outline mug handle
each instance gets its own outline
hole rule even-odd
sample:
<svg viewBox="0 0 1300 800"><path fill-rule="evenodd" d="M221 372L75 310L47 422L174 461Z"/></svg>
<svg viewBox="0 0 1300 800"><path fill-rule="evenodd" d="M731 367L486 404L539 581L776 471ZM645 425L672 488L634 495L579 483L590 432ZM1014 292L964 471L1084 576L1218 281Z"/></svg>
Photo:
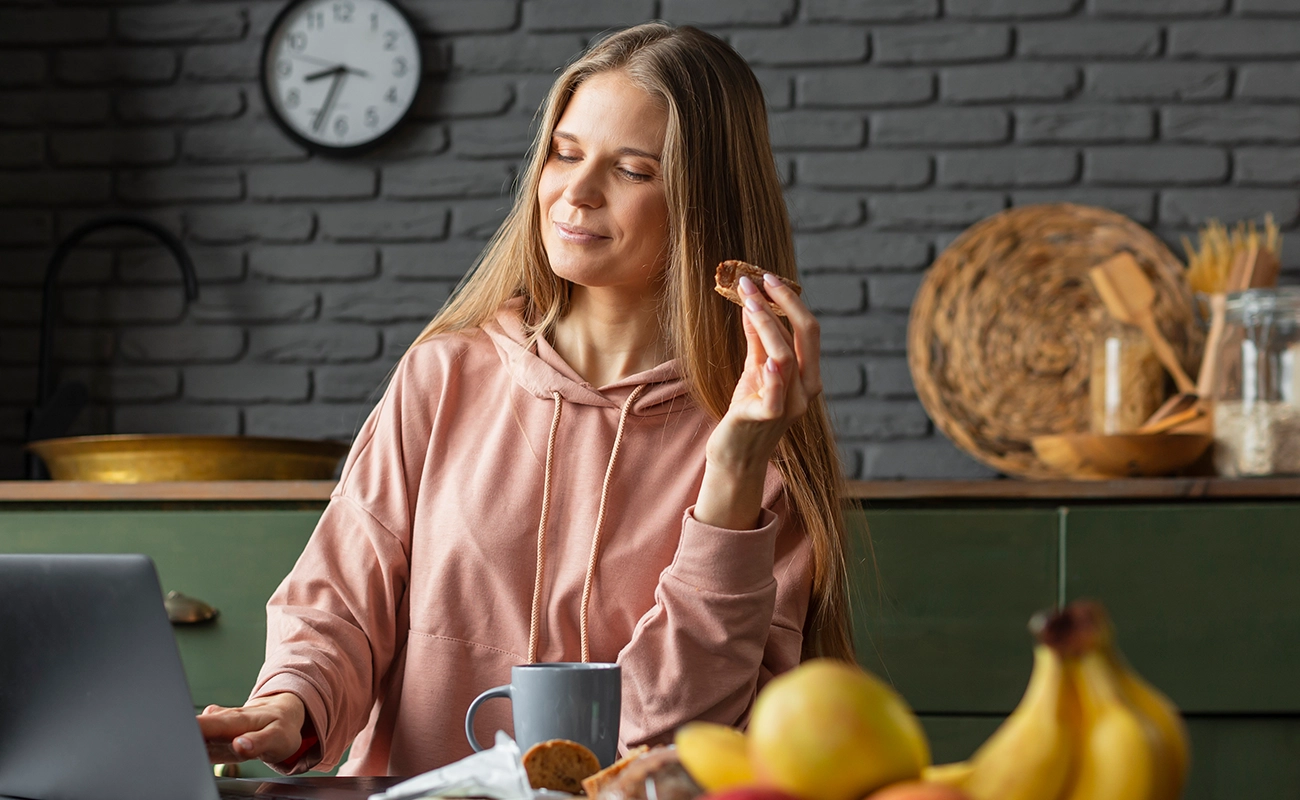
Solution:
<svg viewBox="0 0 1300 800"><path fill-rule="evenodd" d="M468 709L465 721L465 730L468 741L475 752L479 752L485 749L477 740L473 730L473 722L480 705L488 700L496 698L512 698L510 684L492 688L482 693L473 700Z"/></svg>

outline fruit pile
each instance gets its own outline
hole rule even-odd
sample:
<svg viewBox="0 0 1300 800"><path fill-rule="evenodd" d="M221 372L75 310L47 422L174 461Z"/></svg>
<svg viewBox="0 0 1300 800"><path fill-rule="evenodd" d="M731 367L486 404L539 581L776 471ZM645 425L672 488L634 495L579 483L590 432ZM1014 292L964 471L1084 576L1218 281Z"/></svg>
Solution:
<svg viewBox="0 0 1300 800"><path fill-rule="evenodd" d="M967 762L931 766L928 743L915 715L897 693L871 674L839 661L813 660L771 681L756 698L747 735L728 727L698 721L680 728L674 740L683 766L709 794L707 800L1103 800L1175 800L1181 795L1190 760L1187 733L1176 706L1129 667L1116 646L1111 622L1100 604L1081 600L1058 611L1037 614L1029 625L1036 638L1033 670L1025 694L1015 710Z"/></svg>

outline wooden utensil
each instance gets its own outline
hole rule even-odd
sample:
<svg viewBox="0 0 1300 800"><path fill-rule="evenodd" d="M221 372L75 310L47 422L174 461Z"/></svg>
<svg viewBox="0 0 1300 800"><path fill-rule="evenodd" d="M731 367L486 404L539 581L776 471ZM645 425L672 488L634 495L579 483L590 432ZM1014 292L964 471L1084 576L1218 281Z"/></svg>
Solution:
<svg viewBox="0 0 1300 800"><path fill-rule="evenodd" d="M1119 321L1138 326L1149 339L1158 358L1173 377L1180 392L1195 395L1195 386L1183 368L1169 342L1159 330L1151 310L1155 297L1154 289L1136 260L1128 253L1120 253L1090 270L1089 274L1098 293L1109 312Z"/></svg>
<svg viewBox="0 0 1300 800"><path fill-rule="evenodd" d="M1086 433L1036 436L1030 442L1037 457L1064 476L1074 479L1097 480L1130 477L1149 477L1167 475L1188 467L1202 455L1214 439L1210 433L1172 433L1103 435Z"/></svg>

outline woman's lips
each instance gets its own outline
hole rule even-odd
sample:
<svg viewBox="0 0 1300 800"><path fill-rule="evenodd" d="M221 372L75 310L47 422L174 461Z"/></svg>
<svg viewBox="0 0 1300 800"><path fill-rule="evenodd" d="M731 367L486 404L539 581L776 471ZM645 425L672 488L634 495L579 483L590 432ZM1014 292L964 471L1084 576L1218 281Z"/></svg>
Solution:
<svg viewBox="0 0 1300 800"><path fill-rule="evenodd" d="M587 244L609 239L610 237L600 235L586 229L557 222L553 222L557 235L564 241L579 244Z"/></svg>

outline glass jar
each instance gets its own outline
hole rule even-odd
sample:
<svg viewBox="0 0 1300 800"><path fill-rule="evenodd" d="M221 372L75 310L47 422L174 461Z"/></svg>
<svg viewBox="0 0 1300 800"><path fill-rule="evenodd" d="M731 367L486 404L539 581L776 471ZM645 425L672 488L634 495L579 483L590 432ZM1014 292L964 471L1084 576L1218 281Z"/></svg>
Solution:
<svg viewBox="0 0 1300 800"><path fill-rule="evenodd" d="M1219 352L1214 408L1215 464L1219 474L1227 477L1300 474L1300 287L1254 289L1227 295L1225 329Z"/></svg>
<svg viewBox="0 0 1300 800"><path fill-rule="evenodd" d="M1129 432L1143 424L1160 405L1165 395L1165 377L1163 368L1149 340L1138 327L1120 322L1101 309L1094 319L1094 334L1089 382L1090 400L1090 431L1096 434L1113 434Z"/></svg>

